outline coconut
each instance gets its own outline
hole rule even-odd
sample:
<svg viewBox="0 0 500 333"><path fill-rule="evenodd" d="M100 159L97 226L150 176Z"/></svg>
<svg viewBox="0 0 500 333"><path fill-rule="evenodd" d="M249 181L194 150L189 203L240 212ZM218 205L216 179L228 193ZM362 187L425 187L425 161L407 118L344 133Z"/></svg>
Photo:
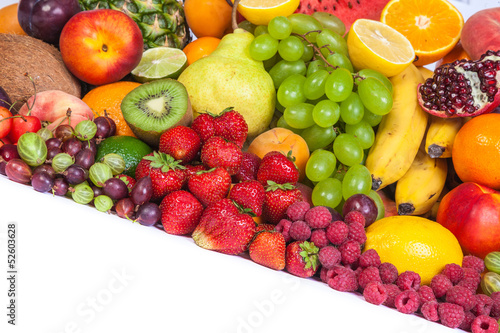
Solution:
<svg viewBox="0 0 500 333"><path fill-rule="evenodd" d="M0 49L4 51L0 59L0 86L5 90L12 101L14 110L18 110L35 92L35 87L37 92L48 90L61 90L77 97L81 99L81 86L79 80L70 73L63 63L62 57L58 49L51 45L40 40L29 36L9 34L0 34Z"/></svg>

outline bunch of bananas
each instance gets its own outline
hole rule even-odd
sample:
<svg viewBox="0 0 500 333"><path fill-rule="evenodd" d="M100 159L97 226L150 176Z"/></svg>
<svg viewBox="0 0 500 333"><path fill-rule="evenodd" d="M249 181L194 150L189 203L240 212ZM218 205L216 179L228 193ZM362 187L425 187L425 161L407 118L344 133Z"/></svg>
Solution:
<svg viewBox="0 0 500 333"><path fill-rule="evenodd" d="M375 190L379 190L391 184L396 184L395 199L399 215L421 215L429 213L437 203L445 187L448 170L447 158L451 157L453 142L457 133L464 122L463 118L445 119L429 115L420 108L417 98L417 86L433 75L432 71L426 68L410 65L406 70L390 79L393 85L394 93L393 110L383 118L377 130L375 141L368 154L365 165L371 171L373 183L371 187Z"/></svg>

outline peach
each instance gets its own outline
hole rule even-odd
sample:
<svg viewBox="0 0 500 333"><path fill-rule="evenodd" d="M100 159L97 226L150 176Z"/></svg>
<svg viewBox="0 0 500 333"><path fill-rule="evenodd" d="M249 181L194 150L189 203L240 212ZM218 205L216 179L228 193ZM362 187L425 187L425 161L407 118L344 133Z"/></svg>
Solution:
<svg viewBox="0 0 500 333"><path fill-rule="evenodd" d="M482 10L475 13L465 22L461 34L461 44L468 55L474 60L479 59L482 54L489 50L495 51L500 50L500 7L495 7Z"/></svg>

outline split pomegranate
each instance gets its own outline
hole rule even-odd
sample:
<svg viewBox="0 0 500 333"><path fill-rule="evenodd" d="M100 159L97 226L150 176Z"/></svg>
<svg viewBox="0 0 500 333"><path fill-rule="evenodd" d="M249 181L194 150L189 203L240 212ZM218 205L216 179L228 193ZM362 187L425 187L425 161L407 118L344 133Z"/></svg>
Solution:
<svg viewBox="0 0 500 333"><path fill-rule="evenodd" d="M475 61L463 59L448 64L444 64L435 69L433 77L428 79L418 87L418 97L420 105L426 112L439 117L446 118L476 116L480 114L489 113L493 111L500 103L500 96L499 92L500 84L500 51L489 51Z"/></svg>

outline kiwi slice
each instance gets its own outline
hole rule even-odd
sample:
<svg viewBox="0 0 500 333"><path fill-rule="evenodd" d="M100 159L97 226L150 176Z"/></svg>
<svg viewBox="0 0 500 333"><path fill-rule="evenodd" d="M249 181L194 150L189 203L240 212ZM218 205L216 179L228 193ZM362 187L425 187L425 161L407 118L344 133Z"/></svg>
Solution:
<svg viewBox="0 0 500 333"><path fill-rule="evenodd" d="M193 119L193 114L191 105L187 91L183 84L173 79L162 79L142 84L131 91L123 99L121 105L121 109L124 119L137 137L151 146L158 147L160 136L170 128L178 125L189 126Z"/></svg>

